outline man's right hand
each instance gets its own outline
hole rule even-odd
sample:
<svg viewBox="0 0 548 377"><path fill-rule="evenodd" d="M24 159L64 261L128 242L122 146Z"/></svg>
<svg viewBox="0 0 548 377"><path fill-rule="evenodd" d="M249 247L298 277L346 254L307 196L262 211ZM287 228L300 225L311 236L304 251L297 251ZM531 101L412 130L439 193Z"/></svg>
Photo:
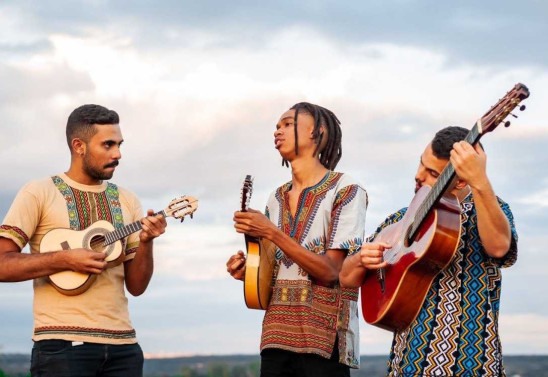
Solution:
<svg viewBox="0 0 548 377"><path fill-rule="evenodd" d="M230 257L226 264L227 268L227 272L235 279L240 280L244 280L245 274L245 263L246 259L244 254L242 251L238 251L238 253Z"/></svg>
<svg viewBox="0 0 548 377"><path fill-rule="evenodd" d="M391 248L391 245L385 242L375 242L371 243L364 243L361 248L359 253L360 257L360 263L364 268L369 269L375 269L384 268L387 266L387 262L384 261L384 255L385 251Z"/></svg>
<svg viewBox="0 0 548 377"><path fill-rule="evenodd" d="M99 274L105 270L107 266L106 257L105 253L83 248L74 249L63 251L59 251L68 265L68 269L76 272L92 274Z"/></svg>

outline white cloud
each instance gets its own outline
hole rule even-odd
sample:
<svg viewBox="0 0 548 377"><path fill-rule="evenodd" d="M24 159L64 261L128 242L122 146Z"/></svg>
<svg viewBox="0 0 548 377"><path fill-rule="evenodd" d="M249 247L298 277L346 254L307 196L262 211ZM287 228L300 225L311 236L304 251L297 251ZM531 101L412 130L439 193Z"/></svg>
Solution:
<svg viewBox="0 0 548 377"><path fill-rule="evenodd" d="M535 354L539 355L548 353L548 316L530 313L522 313L510 315L506 314L501 314L499 321L499 327L501 335L501 340L505 354Z"/></svg>
<svg viewBox="0 0 548 377"><path fill-rule="evenodd" d="M539 191L529 193L529 195L520 199L519 198L519 203L521 203L537 207L548 207L548 188L546 188Z"/></svg>
<svg viewBox="0 0 548 377"><path fill-rule="evenodd" d="M198 31L173 29L168 36L183 43L148 50L135 40L135 35L120 28L92 28L78 37L61 31L45 36L23 27L18 40L26 43L44 39L51 43L50 49L30 52L28 56L1 54L0 68L9 65L10 71L3 77L5 88L25 88L15 99L10 91L0 108L1 118L10 120L1 126L8 131L0 139L0 160L9 162L3 165L2 197L10 197L25 180L55 173L68 167L68 155L63 136L65 120L71 110L82 103L99 102L120 112L125 140L123 158L114 181L139 193L145 207L162 208L173 195L190 194L200 197L200 207L194 219L178 224L171 219L166 234L156 242L156 272L147 294L132 301L132 316L147 353L225 353L234 351L233 339L241 339L241 352L257 353L261 314L244 309L240 284L227 276L224 263L231 254L243 247L243 237L233 231L232 214L238 207L240 187L245 174L254 173L256 188L251 206L261 210L271 189L291 178L273 147L272 135L278 115L301 99L319 103L333 110L343 120L343 157L340 170L349 171L365 184L371 199L367 222L369 231L389 213L408 204L412 194L413 177L420 153L435 130L448 123L470 126L519 80L532 89L527 109L510 129L494 132L492 146L504 145L506 150L494 153L500 163L492 176L510 176L501 186L517 204L546 207L547 190L510 179L517 170L526 169L528 153L543 153L526 149L534 141L537 146L548 140L543 105L548 99L541 89L548 87L547 71L524 66L507 69L469 63L451 66L442 51L387 42L346 44L308 27L294 26L261 37L262 44L225 46L223 35ZM541 337L529 330L519 336L516 329L539 321L546 328L540 307L530 314L501 314L501 330L505 352L534 352ZM30 290L11 290L11 284L0 287L17 304L8 309L28 320L22 328L11 326L17 339L3 349L24 352L29 338L30 307L20 303L30 301ZM387 354L392 334L362 324L361 351L365 354ZM25 24L25 17L14 7L10 13L0 12L0 28L10 37ZM526 251L540 252L543 239L532 226L524 243ZM520 229L534 222L546 225L546 217L534 219L529 211L516 216ZM540 281L537 273L534 280L511 279L512 285L526 287ZM546 260L538 257L533 271L546 270ZM149 318L162 318L159 325Z"/></svg>
<svg viewBox="0 0 548 377"><path fill-rule="evenodd" d="M207 282L228 276L225 264L229 257L238 250L245 247L243 236L236 233L229 222L225 225L208 225L188 224L193 220L186 220L182 225L170 223L165 234L156 246L156 272L167 278L177 277L183 283L198 281Z"/></svg>

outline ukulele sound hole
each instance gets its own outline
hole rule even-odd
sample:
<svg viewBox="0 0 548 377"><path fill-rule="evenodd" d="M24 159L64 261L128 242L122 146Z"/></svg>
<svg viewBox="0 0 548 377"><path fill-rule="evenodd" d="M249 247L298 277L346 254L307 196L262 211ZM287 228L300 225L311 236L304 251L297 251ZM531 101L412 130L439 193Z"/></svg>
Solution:
<svg viewBox="0 0 548 377"><path fill-rule="evenodd" d="M97 235L93 237L92 237L90 241L90 249L97 252L103 252L104 248L105 237L101 235Z"/></svg>
<svg viewBox="0 0 548 377"><path fill-rule="evenodd" d="M114 244L105 245L105 236L108 232L108 230L100 228L96 228L86 234L84 241L84 245L87 245L88 248L97 252L101 252L105 253L107 257L113 252L114 248Z"/></svg>

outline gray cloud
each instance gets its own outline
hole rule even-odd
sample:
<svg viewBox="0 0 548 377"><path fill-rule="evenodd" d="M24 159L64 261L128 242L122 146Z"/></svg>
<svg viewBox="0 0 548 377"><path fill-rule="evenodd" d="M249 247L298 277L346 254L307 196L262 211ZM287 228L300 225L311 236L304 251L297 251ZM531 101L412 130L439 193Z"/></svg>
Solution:
<svg viewBox="0 0 548 377"><path fill-rule="evenodd" d="M49 34L61 32L85 36L91 29L122 30L134 37L136 43L147 49L156 50L181 47L188 41L185 35L191 30L216 35L209 43L227 46L241 44L259 48L269 34L294 26L307 27L317 30L326 37L348 46L365 43L383 43L400 44L438 51L448 56L450 64L459 64L464 62L485 63L495 66L510 67L518 63L544 67L548 61L546 49L541 48L539 36L548 34L548 26L545 21L548 16L548 5L541 1L529 0L518 4L508 0L498 1L495 8L491 3L480 3L470 0L458 3L401 1L336 2L284 1L255 3L246 1L224 2L215 0L199 1L164 1L152 3L144 0L111 2L93 1L81 2L59 1L21 3L11 0L4 7L17 6L31 22L27 27L32 30L42 30Z"/></svg>
<svg viewBox="0 0 548 377"><path fill-rule="evenodd" d="M0 191L0 219L4 216L17 189L28 180L65 170L69 162L64 137L65 118L76 105L93 102L105 104L121 113L124 137L123 158L113 181L136 192L145 206L160 209L172 198L185 193L200 197L200 207L192 223L170 225L168 232L175 235L197 232L198 227L212 227L211 234L199 242L200 251L214 255L221 267L226 254L241 246L214 233L220 228L232 232L232 212L238 208L241 183L246 173L256 176L252 206L262 210L271 190L291 178L271 142L276 118L292 104L304 99L320 103L335 111L343 123L343 157L338 168L362 181L370 196L366 233L370 233L386 215L410 203L413 193L413 178L421 152L436 130L450 123L469 127L499 93L486 93L484 87L504 86L522 74L531 79L532 98L527 101L531 108L509 130L501 129L483 138L489 158L489 173L497 193L512 205L520 238L520 259L516 266L504 272L503 314L535 313L541 317L548 309L546 302L521 293L525 289L542 298L541 288L547 285L542 247L548 221L546 209L527 199L548 189L546 146L548 142L541 110L544 100L546 51L538 46L546 30L546 4L539 2L516 3L498 2L496 9L474 2L420 4L411 1L354 3L316 2L280 2L249 4L245 2L147 2L143 1L33 2L8 1L0 5L0 15L7 11L17 22L20 39L0 42L0 101L0 161L4 161ZM241 284L227 278L208 278L201 282L159 270L144 298L131 299L133 321L148 353L170 349L186 352L233 352L226 339L243 336L248 352L256 352L261 313L245 310L241 298ZM77 69L61 58L55 59L51 35L92 38L98 29L126 42L139 58L164 57L174 69L160 76L156 91L132 92L133 87L114 94L100 92L92 72ZM220 67L221 77L249 58L261 66L247 75L260 89L241 99L231 99L239 88L230 86L229 95L212 99L179 93L187 82L175 74L193 75L197 67L185 65L187 56L169 55L174 51L203 54L204 60ZM0 343L7 352L29 352L31 319L31 283L0 284L2 312L7 313L7 333L13 341ZM407 72L399 67L383 72L369 61L384 61L383 50L363 46L369 43L424 48L423 52L441 56L444 71L457 74L460 79L414 85L412 79L437 80L439 72ZM296 50L286 45L273 48L280 70L270 72L262 66L272 56L258 57L271 36L292 27L313 29L316 33L297 34L303 40L288 40ZM287 64L300 61L302 48L319 40L330 43L313 50L315 64ZM324 70L340 66L336 80L323 84ZM358 50L327 66L321 66L323 58ZM53 61L30 70L29 60L46 57ZM398 79L382 94L374 81L383 83L394 76ZM209 338L202 335L208 326L217 345L208 348ZM158 240L158 259L169 246L169 242ZM345 65L355 67L351 78L343 78ZM416 61L401 61L401 68L421 66ZM213 92L228 85L221 82L208 85ZM181 325L174 331L164 326L174 321ZM320 81L316 93L304 90ZM166 318L155 327L149 318ZM529 65L538 66L533 74L526 70ZM519 73L507 73L518 63ZM526 125L527 132L512 131ZM237 49L238 59L229 54ZM438 110L439 103L450 104Z"/></svg>

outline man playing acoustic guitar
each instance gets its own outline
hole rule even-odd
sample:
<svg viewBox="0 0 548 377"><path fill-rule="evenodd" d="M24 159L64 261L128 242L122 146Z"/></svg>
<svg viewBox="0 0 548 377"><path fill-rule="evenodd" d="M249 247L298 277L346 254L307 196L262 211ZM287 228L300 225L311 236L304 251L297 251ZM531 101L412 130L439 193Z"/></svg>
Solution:
<svg viewBox="0 0 548 377"><path fill-rule="evenodd" d="M111 178L121 157L120 147L123 141L117 113L98 105L83 105L72 112L68 119L66 134L71 154L70 168L66 173L28 183L18 193L0 228L0 281L11 282L34 279L34 326L31 375L45 377L142 376L143 354L130 321L124 287L134 296L142 294L146 289L153 273L153 239L164 233L166 222L163 216L154 216L151 210L143 219L141 205L133 193L106 181ZM106 254L77 246L72 247L68 242L52 252L40 252L40 241L48 231L60 228L82 230L98 220L105 220L117 228L140 219L142 231L128 236L123 243L123 263L107 269ZM61 293L48 280L48 276L65 271L72 271L97 277L92 286L82 294L69 296ZM26 243L30 244L30 254L21 252Z"/></svg>
<svg viewBox="0 0 548 377"><path fill-rule="evenodd" d="M276 255L277 270L271 298L264 317L261 341L261 377L286 376L350 376L349 367L356 368L359 363L357 301L358 289L341 289L338 280L340 268L346 256L359 250L363 240L367 199L366 191L348 175L332 171L341 157L341 133L339 120L332 112L322 107L308 103L298 103L280 117L274 133L274 142L285 164L291 166L292 180L274 191L268 201L265 215L255 210L235 212L234 219L237 232L268 240L277 246ZM242 280L245 276L245 255L241 251L227 260L227 270L234 278Z"/></svg>
<svg viewBox="0 0 548 377"><path fill-rule="evenodd" d="M498 331L498 318L501 283L500 267L510 267L517 260L517 235L509 206L496 196L486 173L486 156L480 144L473 146L464 140L469 131L460 127L448 127L439 131L423 152L415 178L417 192L424 185L433 186L448 163L453 165L458 179L448 189L459 198L460 209L457 213L455 253L447 267L436 275L416 316L409 326L395 331L388 367L388 376L455 376L464 377L487 376L503 376L502 351ZM383 241L371 241L386 228L400 221L408 209L404 208L388 217L362 247L360 252L345 260L340 276L341 284L346 287L359 287L368 276L375 276L375 272L367 269L386 269L387 261L383 259L394 245ZM363 297L365 310L367 297ZM411 289L407 296L414 295ZM399 311L405 310L402 304ZM460 223L460 239L458 231Z"/></svg>

